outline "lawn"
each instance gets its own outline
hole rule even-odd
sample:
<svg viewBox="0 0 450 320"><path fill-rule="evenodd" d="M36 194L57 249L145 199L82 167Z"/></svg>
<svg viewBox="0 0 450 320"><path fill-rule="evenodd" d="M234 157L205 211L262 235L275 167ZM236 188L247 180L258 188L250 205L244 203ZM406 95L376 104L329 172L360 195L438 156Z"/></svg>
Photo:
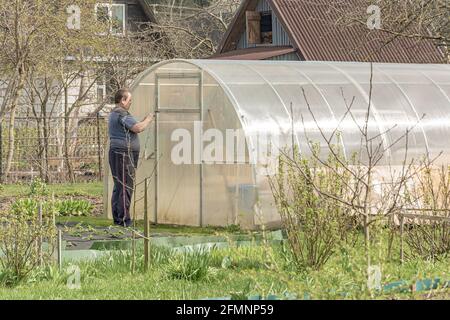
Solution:
<svg viewBox="0 0 450 320"><path fill-rule="evenodd" d="M91 183L85 183L63 184L49 184L48 187L49 193L52 194L52 193L56 196L85 196L102 197L103 193L103 182L93 182ZM0 188L0 198L18 197L22 197L27 196L30 188L29 184L11 184L9 185L2 185Z"/></svg>
<svg viewBox="0 0 450 320"><path fill-rule="evenodd" d="M387 291L368 290L366 261L362 233L357 236L356 244L343 245L335 248L332 256L319 271L297 266L288 254L286 241L262 241L239 244L234 236L265 239L266 235L261 232L247 232L233 226L227 228L205 227L192 227L158 225L151 227L152 241L167 237L207 242L216 237L224 238L225 246L206 246L202 249L190 251L181 243L174 241L167 247L153 245L151 249L151 264L148 271L144 271L142 241L137 244L137 252L134 260L130 249L103 251L104 255L94 260L65 261L60 272L55 263L36 269L26 279L14 284L8 283L8 274L0 269L0 299L198 299L223 297L237 299L259 296L263 298L296 299L450 299L450 289L438 287L434 290L416 292L410 290L416 281L439 278L443 282L450 280L450 257L445 255L433 260L427 260L416 257L408 259L402 265L399 260L399 242L394 240L391 258L387 259L388 233L383 233L372 247L372 263L380 272L380 287L399 281L404 281L401 287ZM120 237L110 229L111 221L98 215L57 217L58 227L64 231L64 241L85 244L87 250L97 236L111 236L106 240L129 239L126 234ZM101 202L102 183L49 185L47 190L56 197L75 197ZM0 199L27 198L31 187L27 185L8 185L1 188ZM137 221L137 229L142 232L144 223ZM66 250L81 250L75 246ZM72 283L80 284L73 289Z"/></svg>
<svg viewBox="0 0 450 320"><path fill-rule="evenodd" d="M364 263L361 259L361 248L344 250L337 254L328 262L323 270L317 271L300 272L292 270L279 254L276 246L245 247L216 250L196 256L188 254L170 252L162 248L153 248L152 261L149 272L144 272L142 266L142 251L138 250L135 273L130 271L131 259L131 252L117 252L97 260L73 263L80 271L80 287L71 289L68 285L75 278L73 271L65 272L72 264L65 264L60 274L53 266L35 273L28 281L11 288L0 287L0 299L196 299L226 297L240 299L258 295L265 297L272 295L284 299L419 299L450 299L449 289L441 289L425 292L388 292L383 294L369 293L366 289L366 281ZM384 284L402 279L412 283L416 280L438 277L442 279L449 276L448 268L450 259L435 262L415 260L401 266L396 262L382 264L383 273L382 280ZM190 276L199 270L205 271L197 277Z"/></svg>

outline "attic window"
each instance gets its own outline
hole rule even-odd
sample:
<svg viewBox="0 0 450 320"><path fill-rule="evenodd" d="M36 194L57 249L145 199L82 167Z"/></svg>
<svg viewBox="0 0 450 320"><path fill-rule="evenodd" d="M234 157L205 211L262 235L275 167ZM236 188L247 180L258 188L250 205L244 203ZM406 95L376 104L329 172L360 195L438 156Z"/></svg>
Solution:
<svg viewBox="0 0 450 320"><path fill-rule="evenodd" d="M246 11L246 21L247 39L248 45L267 44L273 44L272 35L272 16L271 12L264 12Z"/></svg>
<svg viewBox="0 0 450 320"><path fill-rule="evenodd" d="M261 15L260 25L261 35L261 43L264 44L271 44L273 43L272 32L272 16L271 12L262 12Z"/></svg>
<svg viewBox="0 0 450 320"><path fill-rule="evenodd" d="M247 41L249 45L260 44L261 42L261 32L260 28L261 26L260 24L261 16L259 12L250 11L246 11L246 23Z"/></svg>

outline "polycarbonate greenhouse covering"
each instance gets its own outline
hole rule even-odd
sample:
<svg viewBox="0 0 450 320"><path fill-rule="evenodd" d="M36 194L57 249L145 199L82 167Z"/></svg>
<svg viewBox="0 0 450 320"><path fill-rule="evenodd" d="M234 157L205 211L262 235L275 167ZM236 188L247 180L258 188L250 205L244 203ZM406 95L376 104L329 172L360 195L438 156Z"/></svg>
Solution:
<svg viewBox="0 0 450 320"><path fill-rule="evenodd" d="M450 164L450 65L379 64L343 62L310 62L195 60L172 60L156 64L141 74L132 85L133 104L130 112L139 118L156 111L157 119L149 130L141 135L141 157L136 182L149 178L148 208L152 222L183 225L218 226L237 224L247 229L263 224L270 226L280 222L266 175L272 174L277 155L273 150L289 150L294 144L305 156L311 153L308 141L319 143L324 154L327 150L322 135L328 136L338 127L340 134L336 141L347 157L359 151L361 135L357 125L364 124L370 100L369 135L378 137L376 143L386 149L382 165L399 165L404 161L406 146L408 159L441 155L438 159L439 163ZM105 207L110 215L110 199L112 178L108 170L105 180ZM136 211L139 218L143 215L143 184L136 188ZM221 149L210 154L212 141L217 141L217 133L222 133ZM192 159L192 163L179 162L174 155ZM409 128L408 141L396 143ZM227 135L233 134L234 146L227 143ZM343 117L350 105L351 116ZM242 153L242 141L244 145L244 157L236 156ZM188 135L189 143L180 137ZM201 135L207 132L211 133L209 138Z"/></svg>

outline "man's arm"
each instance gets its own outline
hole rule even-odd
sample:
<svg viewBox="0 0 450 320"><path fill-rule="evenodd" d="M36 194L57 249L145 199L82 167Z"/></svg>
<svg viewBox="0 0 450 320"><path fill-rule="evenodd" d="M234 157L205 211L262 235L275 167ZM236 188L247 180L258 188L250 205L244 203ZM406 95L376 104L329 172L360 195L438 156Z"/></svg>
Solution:
<svg viewBox="0 0 450 320"><path fill-rule="evenodd" d="M153 115L148 115L144 120L134 125L130 130L135 133L140 133L144 131L153 120Z"/></svg>

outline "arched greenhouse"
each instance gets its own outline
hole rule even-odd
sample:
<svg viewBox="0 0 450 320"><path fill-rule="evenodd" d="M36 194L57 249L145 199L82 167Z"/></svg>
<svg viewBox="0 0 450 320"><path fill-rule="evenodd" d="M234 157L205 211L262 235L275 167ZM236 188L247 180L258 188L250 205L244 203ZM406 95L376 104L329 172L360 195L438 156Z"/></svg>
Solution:
<svg viewBox="0 0 450 320"><path fill-rule="evenodd" d="M341 148L347 156L359 150L360 134L356 124L364 121L370 99L370 132L388 149L383 164L399 165L404 161L405 143L392 144L412 128L408 138L408 157L435 156L443 152L438 162L450 164L450 65L380 64L337 62L234 61L216 60L173 60L156 64L140 75L131 88L133 95L132 114L139 118L156 111L156 120L148 130L140 135L141 147L141 158L137 174L137 183L148 177L148 212L152 222L168 224L202 226L223 226L234 224L247 228L280 223L280 218L275 207L267 177L272 173L277 154L274 150L290 149L294 143L302 153L309 153L308 141L323 141L320 131L329 134L339 126ZM110 203L112 180L109 168L105 165L105 206L107 214L111 216ZM141 217L144 211L143 184L138 184L136 194L136 213ZM354 119L347 117L341 121L350 104Z"/></svg>

